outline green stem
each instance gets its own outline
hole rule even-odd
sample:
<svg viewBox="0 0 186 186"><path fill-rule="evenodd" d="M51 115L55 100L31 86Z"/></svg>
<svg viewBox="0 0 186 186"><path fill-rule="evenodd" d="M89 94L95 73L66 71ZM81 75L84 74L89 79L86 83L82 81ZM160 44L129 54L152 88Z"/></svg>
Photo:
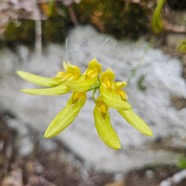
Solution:
<svg viewBox="0 0 186 186"><path fill-rule="evenodd" d="M95 102L96 100L95 95L97 90L99 89L94 89L92 94L92 98Z"/></svg>
<svg viewBox="0 0 186 186"><path fill-rule="evenodd" d="M158 0L157 5L154 11L152 19L152 28L154 32L154 33L158 34L159 33L163 30L163 26L164 26L162 17L161 16L161 12L165 3L166 3L166 0Z"/></svg>

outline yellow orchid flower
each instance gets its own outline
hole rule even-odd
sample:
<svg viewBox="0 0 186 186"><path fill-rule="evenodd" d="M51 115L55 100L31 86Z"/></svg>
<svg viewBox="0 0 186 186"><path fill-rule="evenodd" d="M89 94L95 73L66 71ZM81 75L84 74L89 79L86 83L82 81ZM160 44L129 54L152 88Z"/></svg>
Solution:
<svg viewBox="0 0 186 186"><path fill-rule="evenodd" d="M113 69L108 68L107 70L100 75L100 83L101 81L100 90L100 94L102 95L103 99L104 102L110 107L117 109L124 109L126 110L131 108L131 106L124 98L123 100L120 94L116 88L115 90L115 86L114 81L115 76L112 70Z"/></svg>
<svg viewBox="0 0 186 186"><path fill-rule="evenodd" d="M63 66L65 70L65 72L58 72L56 75L56 77L60 78L60 82L70 81L71 80L78 79L81 75L81 73L80 68L74 65L71 65L70 62L63 62Z"/></svg>
<svg viewBox="0 0 186 186"><path fill-rule="evenodd" d="M21 71L17 71L17 74L22 78L37 85L49 87L51 88L37 89L22 89L21 91L29 94L38 95L57 95L64 94L70 91L70 90L64 83L65 81L69 81L74 79L78 79L81 75L81 71L80 71L79 67L72 65L68 62L64 62L63 65L65 72L58 72L54 78L47 78L33 74L26 72Z"/></svg>
<svg viewBox="0 0 186 186"><path fill-rule="evenodd" d="M95 57L94 59L89 62L88 67L85 71L84 73L85 77L85 79L92 79L96 77L102 72L102 68L100 64Z"/></svg>
<svg viewBox="0 0 186 186"><path fill-rule="evenodd" d="M111 124L110 120L109 107L117 109L120 114L135 128L144 134L152 137L152 131L144 121L138 116L134 113L131 106L127 100L127 93L122 89L128 84L125 82L115 82L115 75L111 68L108 68L106 71L102 72L102 68L100 64L97 59L93 59L88 63L88 67L82 75L80 69L80 68L76 66L72 65L68 62L63 62L64 69L65 71L58 72L55 77L51 78L47 78L36 75L26 72L21 71L17 71L17 74L22 78L37 85L43 86L48 88L40 89L22 89L21 91L29 94L40 95L60 95L72 91L72 95L66 105L56 116L45 131L44 137L47 138L53 137L61 132L72 123L84 105L86 101L86 92L93 91L92 96L95 102L94 114L95 124L98 134L105 144L111 148L116 150L121 148L120 141L114 129ZM94 98L97 90L97 98Z"/></svg>
<svg viewBox="0 0 186 186"><path fill-rule="evenodd" d="M108 111L108 107L103 101L101 97L99 97L96 101L96 105L94 109L94 112L95 124L98 134L100 137L105 143L107 145L111 148L115 149L120 149L121 147L120 141L110 122L110 115Z"/></svg>
<svg viewBox="0 0 186 186"><path fill-rule="evenodd" d="M86 93L74 92L70 98L68 102L64 108L59 112L50 124L46 130L44 136L46 138L50 138L54 136L55 136L61 132L67 127L71 124L78 114L81 109L84 105L86 100Z"/></svg>
<svg viewBox="0 0 186 186"><path fill-rule="evenodd" d="M102 67L101 67L100 63L98 63L97 59L94 59L89 62L88 67L83 74L79 79L75 79L70 81L66 81L65 84L70 90L79 92L83 92L87 91L94 85L95 85L98 80L98 76L101 72L102 71Z"/></svg>
<svg viewBox="0 0 186 186"><path fill-rule="evenodd" d="M114 74L112 70L110 68L101 74L100 79L101 84L100 88L100 92L103 97L103 101L109 106L118 110L118 111L128 122L130 124L136 129L146 135L151 136L152 136L152 132L151 130L145 122L138 116L133 112L132 108L128 102L127 101L127 95L125 91L122 89L128 84L125 82L114 82Z"/></svg>

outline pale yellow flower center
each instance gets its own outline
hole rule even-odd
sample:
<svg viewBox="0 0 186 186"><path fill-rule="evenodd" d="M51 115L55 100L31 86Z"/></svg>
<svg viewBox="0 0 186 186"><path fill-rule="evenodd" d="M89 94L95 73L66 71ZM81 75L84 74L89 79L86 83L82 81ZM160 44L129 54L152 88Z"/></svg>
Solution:
<svg viewBox="0 0 186 186"><path fill-rule="evenodd" d="M114 86L115 84L115 88L118 94L121 98L123 100L127 100L127 94L126 93L122 88L126 86L128 84L125 82L115 82Z"/></svg>
<svg viewBox="0 0 186 186"><path fill-rule="evenodd" d="M97 67L93 67L95 68L91 68L86 71L86 78L90 79L94 79L93 78L98 76L100 72L100 69Z"/></svg>
<svg viewBox="0 0 186 186"><path fill-rule="evenodd" d="M75 92L73 98L73 102L72 100L73 104L79 101L85 94L84 92Z"/></svg>
<svg viewBox="0 0 186 186"><path fill-rule="evenodd" d="M117 90L117 92L121 98L123 100L127 100L127 95L125 91L121 90Z"/></svg>
<svg viewBox="0 0 186 186"><path fill-rule="evenodd" d="M94 70L95 69L91 69L87 72L86 76L87 74L87 77L92 79L93 78L97 75Z"/></svg>
<svg viewBox="0 0 186 186"><path fill-rule="evenodd" d="M100 100L96 102L97 107L99 111L103 118L105 118L107 110L108 110L108 108L105 103L101 100Z"/></svg>
<svg viewBox="0 0 186 186"><path fill-rule="evenodd" d="M63 72L58 72L56 75L56 77L61 78L61 82L64 82L68 80L78 79L80 76L81 75L80 70L78 67L72 65L66 64L64 62L64 67L66 71L65 72L61 71Z"/></svg>

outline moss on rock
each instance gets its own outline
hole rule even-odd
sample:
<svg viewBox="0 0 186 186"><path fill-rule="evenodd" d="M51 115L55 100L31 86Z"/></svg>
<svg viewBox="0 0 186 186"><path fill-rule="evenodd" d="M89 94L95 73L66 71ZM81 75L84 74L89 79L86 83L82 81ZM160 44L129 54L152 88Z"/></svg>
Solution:
<svg viewBox="0 0 186 186"><path fill-rule="evenodd" d="M76 11L78 16L81 23L92 23L99 30L103 32L105 32L115 36L116 37L127 37L136 38L143 34L147 31L147 19L145 14L143 10L138 4L130 3L126 3L122 0L116 0L118 1L112 0L108 1L90 0L85 0L80 3L81 4L76 5Z"/></svg>
<svg viewBox="0 0 186 186"><path fill-rule="evenodd" d="M71 20L70 20L65 8L61 7L60 11L63 11L64 15L64 16L59 15L56 11L52 12L54 13L48 17L48 19L42 21L42 35L43 43L51 42L60 43L64 41L66 37L68 28L72 26ZM17 44L18 43L20 43L31 46L34 45L35 37L35 21L33 20L23 19L25 20L12 21L7 25L4 34L4 40L8 45L13 46Z"/></svg>
<svg viewBox="0 0 186 186"><path fill-rule="evenodd" d="M42 29L43 31L42 38L43 36L43 42L46 43L49 41L57 43L59 43L64 41L66 36L66 28L64 19L60 16L59 15L57 16L53 16L48 18L47 20L43 21Z"/></svg>
<svg viewBox="0 0 186 186"><path fill-rule="evenodd" d="M147 27L148 23L146 16L143 9L137 4L131 3L127 3L122 0L102 0L104 1L96 0L84 0L78 4L74 4L73 8L78 20L80 24L91 24L95 26L101 32L110 34L118 38L124 37L137 38L148 31ZM42 38L44 43L51 42L59 43L64 41L66 37L68 29L72 27L72 23L70 13L68 12L68 8L61 4L57 4L54 10L52 15L46 20L42 21ZM13 21L8 24L4 34L4 36L6 43L13 45L17 43L22 43L28 45L33 45L35 38L35 22L32 20L21 20L14 22Z"/></svg>
<svg viewBox="0 0 186 186"><path fill-rule="evenodd" d="M18 21L12 21L8 24L4 33L5 40L8 45L14 45L18 43L22 43L28 45L30 45L34 44L35 34L35 24L33 20L20 20Z"/></svg>

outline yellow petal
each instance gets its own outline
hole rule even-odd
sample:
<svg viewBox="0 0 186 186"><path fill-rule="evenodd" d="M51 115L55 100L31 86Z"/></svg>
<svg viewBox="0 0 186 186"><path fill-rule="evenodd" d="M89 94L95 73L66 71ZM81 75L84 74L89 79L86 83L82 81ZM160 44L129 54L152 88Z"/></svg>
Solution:
<svg viewBox="0 0 186 186"><path fill-rule="evenodd" d="M114 85L116 89L121 89L125 87L126 85L127 87L127 82L123 81L124 82L115 82Z"/></svg>
<svg viewBox="0 0 186 186"><path fill-rule="evenodd" d="M27 93L27 94L40 95L59 95L64 94L68 92L69 92L69 90L66 86L65 84L61 84L61 85L55 87L42 89L23 89L20 91Z"/></svg>
<svg viewBox="0 0 186 186"><path fill-rule="evenodd" d="M101 73L102 69L101 65L100 64L95 57L94 59L93 59L89 62L88 67L84 73L84 75L88 76L87 77L92 79L92 78L96 77Z"/></svg>
<svg viewBox="0 0 186 186"><path fill-rule="evenodd" d="M121 98L119 94L114 89L109 91L110 90L105 89L101 84L100 88L100 92L103 98L103 101L110 107L114 108L118 110L122 109L126 110L131 108L131 105L126 101L122 99Z"/></svg>
<svg viewBox="0 0 186 186"><path fill-rule="evenodd" d="M103 118L99 111L97 107L95 107L94 112L95 124L98 134L100 137L104 142L107 145L111 148L116 150L121 148L120 140L119 139L117 135L110 122L110 117L108 111L106 114L105 118Z"/></svg>
<svg viewBox="0 0 186 186"><path fill-rule="evenodd" d="M142 133L148 136L152 136L153 135L152 131L149 127L139 116L134 113L132 109L128 109L130 110L118 110L119 113L127 120L130 125L131 125L136 129Z"/></svg>
<svg viewBox="0 0 186 186"><path fill-rule="evenodd" d="M30 73L22 71L17 71L17 74L23 79L37 85L44 86L49 86L47 87L55 86L59 84L58 78L48 78L40 76Z"/></svg>
<svg viewBox="0 0 186 186"><path fill-rule="evenodd" d="M80 77L81 73L80 68L78 66L72 65L71 66L70 62L63 62L63 65L66 72L64 73L62 78L64 82L65 81L67 80L71 79L69 80L73 79L76 79Z"/></svg>
<svg viewBox="0 0 186 186"><path fill-rule="evenodd" d="M86 99L86 93L78 94L82 96L79 98L77 94L78 93L73 93L67 104L56 116L50 124L46 130L44 136L46 138L50 138L54 136L55 136L61 132L72 123L85 103Z"/></svg>
<svg viewBox="0 0 186 186"><path fill-rule="evenodd" d="M107 89L114 88L114 83L115 75L111 68L108 68L107 70L100 75L100 79L101 85Z"/></svg>
<svg viewBox="0 0 186 186"><path fill-rule="evenodd" d="M84 92L89 90L97 81L97 77L96 77L92 79L84 79L82 78L75 80L68 81L64 82L65 84L71 91L76 92Z"/></svg>

